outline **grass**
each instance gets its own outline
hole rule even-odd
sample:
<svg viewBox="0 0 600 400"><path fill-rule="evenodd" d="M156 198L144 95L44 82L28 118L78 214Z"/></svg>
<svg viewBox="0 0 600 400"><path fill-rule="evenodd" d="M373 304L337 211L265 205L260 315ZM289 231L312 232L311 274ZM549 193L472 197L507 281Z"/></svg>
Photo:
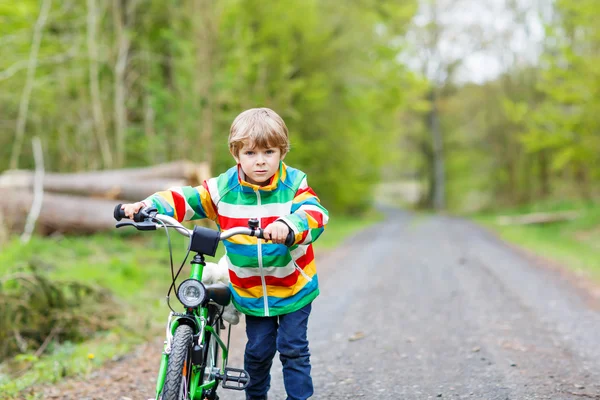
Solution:
<svg viewBox="0 0 600 400"><path fill-rule="evenodd" d="M26 395L28 389L40 384L45 386L49 383L55 383L68 376L89 376L92 371L106 361L130 351L134 345L143 343L145 337L131 336L117 330L109 332L100 332L84 343L76 344L67 342L56 347L51 355L38 358L30 354L18 356L11 360L12 368L18 368L27 369L26 373L21 374L15 379L7 379L0 382L0 399L26 398L36 399L40 396L30 393Z"/></svg>
<svg viewBox="0 0 600 400"><path fill-rule="evenodd" d="M34 238L26 246L16 240L4 246L0 254L0 276L3 276L13 268L32 260L43 269L50 278L58 280L64 279L75 280L109 289L122 307L120 312L123 316L121 326L109 332L102 332L82 343L69 343L49 346L49 354L38 358L31 355L38 349L31 349L31 353L18 356L0 366L0 398L10 398L31 385L57 381L69 375L86 375L95 366L115 356L121 355L158 332L164 316L163 299L169 282L168 257L167 247L162 235L141 235L137 237L117 232L113 234L102 234L86 237ZM175 240L174 247L182 249L184 245L182 240ZM15 375L14 371L24 371Z"/></svg>
<svg viewBox="0 0 600 400"><path fill-rule="evenodd" d="M375 223L383 219L382 215L375 211L372 211L361 217L342 215L333 215L324 232L317 240L314 245L316 251L332 249L339 245L344 240L360 230L371 224Z"/></svg>
<svg viewBox="0 0 600 400"><path fill-rule="evenodd" d="M35 237L25 246L16 238L0 248L0 276L4 276L12 270L32 260L47 273L50 278L75 280L109 289L120 304L123 316L121 325L109 332L102 332L82 343L65 343L58 345L50 345L46 354L39 358L32 355L38 349L31 349L30 353L20 355L0 365L0 399L17 397L25 389L34 385L56 382L67 376L79 375L85 376L105 361L128 352L136 345L162 333L167 313L165 298L170 282L168 246L164 233L128 231L116 231L92 236ZM333 216L324 233L315 244L317 252L335 248L347 237L380 219L379 215L372 213L360 218L340 215ZM179 266L186 252L187 240L173 232L171 236L175 268ZM189 261L181 276L187 276L189 272ZM223 249L220 245L216 260L222 255ZM171 303L178 302L172 293Z"/></svg>
<svg viewBox="0 0 600 400"><path fill-rule="evenodd" d="M572 269L582 271L589 275L592 279L600 281L600 204L588 203L563 203L536 204L525 207L477 216L475 220L497 232L502 238L545 258L555 260ZM532 212L546 212L565 211L568 210L576 210L580 213L577 219L569 221L530 225L500 225L497 221L498 215L514 215Z"/></svg>

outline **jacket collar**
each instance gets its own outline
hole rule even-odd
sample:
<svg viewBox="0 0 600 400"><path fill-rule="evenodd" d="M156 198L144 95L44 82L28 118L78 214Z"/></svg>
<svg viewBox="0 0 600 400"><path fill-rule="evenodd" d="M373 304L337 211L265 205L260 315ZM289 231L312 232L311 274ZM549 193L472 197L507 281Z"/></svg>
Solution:
<svg viewBox="0 0 600 400"><path fill-rule="evenodd" d="M264 186L256 185L245 181L245 175L241 168L242 167L238 164L237 168L238 176L238 180L240 184L245 191L250 191L254 192L259 191L267 192L276 190L280 182L286 179L286 165L280 160L280 165L277 171L271 178L268 184Z"/></svg>

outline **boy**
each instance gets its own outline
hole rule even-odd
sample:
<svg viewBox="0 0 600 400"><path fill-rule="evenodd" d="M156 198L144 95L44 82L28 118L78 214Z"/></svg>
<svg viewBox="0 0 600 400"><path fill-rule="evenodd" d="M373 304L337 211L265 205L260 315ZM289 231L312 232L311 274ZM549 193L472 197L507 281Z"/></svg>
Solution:
<svg viewBox="0 0 600 400"><path fill-rule="evenodd" d="M266 400L270 384L270 370L275 352L279 351L282 364L285 389L289 400L307 400L313 393L307 334L307 325L312 300L319 294L312 243L323 231L328 219L328 213L307 183L305 173L284 164L283 160L289 149L288 129L281 117L269 108L257 108L245 111L236 117L231 126L229 137L229 150L238 164L219 176L204 182L202 186L176 188L154 194L142 202L123 205L124 213L130 218L144 206L155 206L159 213L174 216L178 221L211 218L223 231L238 226L247 227L248 218L257 218L269 241L243 236L235 236L224 242L229 270L233 303L238 310L246 315L246 332L248 340L245 351L244 366L252 378L245 392L247 400ZM290 230L295 234L295 244L289 248L283 245Z"/></svg>

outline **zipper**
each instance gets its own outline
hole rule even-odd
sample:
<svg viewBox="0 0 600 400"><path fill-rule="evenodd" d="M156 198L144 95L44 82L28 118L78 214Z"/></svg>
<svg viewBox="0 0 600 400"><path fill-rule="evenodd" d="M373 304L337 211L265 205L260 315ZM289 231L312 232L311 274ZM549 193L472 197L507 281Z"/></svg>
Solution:
<svg viewBox="0 0 600 400"><path fill-rule="evenodd" d="M303 275L303 277L309 281L310 283L312 280L312 278L307 275L297 264L295 261L296 260L293 260L294 266L299 272L299 273Z"/></svg>
<svg viewBox="0 0 600 400"><path fill-rule="evenodd" d="M268 300L266 284L263 267L262 252L262 240L257 238L257 245L258 259L259 269L261 276L261 280L263 291L264 305L265 315L266 317L270 316L269 313ZM259 190L254 190L257 197L257 202L258 206L261 206L261 199ZM258 218L259 224L259 228L261 228L261 218Z"/></svg>

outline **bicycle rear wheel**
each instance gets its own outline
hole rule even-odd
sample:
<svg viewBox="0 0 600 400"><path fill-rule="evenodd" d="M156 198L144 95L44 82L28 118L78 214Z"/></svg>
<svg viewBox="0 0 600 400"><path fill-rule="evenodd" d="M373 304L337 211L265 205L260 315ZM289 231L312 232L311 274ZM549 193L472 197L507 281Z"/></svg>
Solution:
<svg viewBox="0 0 600 400"><path fill-rule="evenodd" d="M165 381L161 398L163 400L184 400L189 399L189 389L192 365L191 364L191 357L193 330L190 326L184 325L179 325L176 329L172 344L171 353L169 356Z"/></svg>

